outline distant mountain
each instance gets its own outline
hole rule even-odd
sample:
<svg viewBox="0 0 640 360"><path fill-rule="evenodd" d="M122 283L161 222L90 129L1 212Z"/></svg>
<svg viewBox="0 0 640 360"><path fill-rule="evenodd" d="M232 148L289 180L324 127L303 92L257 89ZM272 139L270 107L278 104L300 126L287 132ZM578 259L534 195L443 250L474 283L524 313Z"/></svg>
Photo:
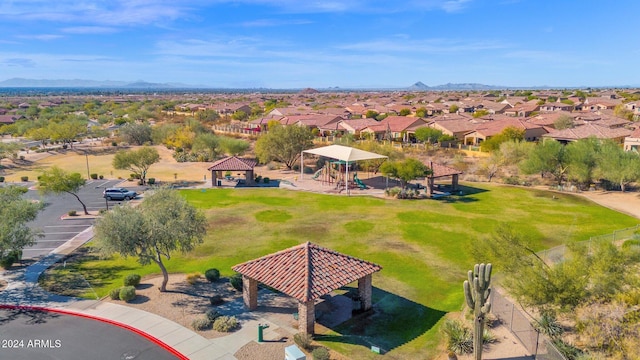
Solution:
<svg viewBox="0 0 640 360"><path fill-rule="evenodd" d="M507 87L501 86L497 86L480 84L476 83L449 83L441 85L433 86L428 86L419 81L405 89L415 91L442 90L472 90L470 91L479 90L489 90L504 89Z"/></svg>
<svg viewBox="0 0 640 360"><path fill-rule="evenodd" d="M152 88L160 89L169 88L202 88L207 87L201 85L197 86L177 83L153 83L140 80L134 82L116 81L102 81L78 79L69 80L67 79L57 79L53 80L45 79L35 79L13 78L4 81L0 81L0 87L19 87L38 88L42 87L51 88L136 88L138 89L143 88L147 89Z"/></svg>

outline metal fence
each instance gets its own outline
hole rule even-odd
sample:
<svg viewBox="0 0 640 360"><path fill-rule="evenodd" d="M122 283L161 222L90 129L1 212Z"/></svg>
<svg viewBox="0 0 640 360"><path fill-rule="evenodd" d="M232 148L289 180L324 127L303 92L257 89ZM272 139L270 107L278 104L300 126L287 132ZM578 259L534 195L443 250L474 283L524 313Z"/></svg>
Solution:
<svg viewBox="0 0 640 360"><path fill-rule="evenodd" d="M584 241L575 244L580 245L587 246L590 252L593 245L594 247L596 243L606 242L615 242L633 238L640 230L640 224L636 225L636 226L614 231L613 233L596 236L594 236ZM537 255L548 264L555 264L563 261L567 252L567 245L561 245L556 247L538 252Z"/></svg>
<svg viewBox="0 0 640 360"><path fill-rule="evenodd" d="M531 324L529 317L515 306L515 304L506 298L495 289L492 289L491 296L491 311L501 322L505 326L509 329L525 348L528 353L532 354L534 359L555 360L567 360L545 336L539 333Z"/></svg>

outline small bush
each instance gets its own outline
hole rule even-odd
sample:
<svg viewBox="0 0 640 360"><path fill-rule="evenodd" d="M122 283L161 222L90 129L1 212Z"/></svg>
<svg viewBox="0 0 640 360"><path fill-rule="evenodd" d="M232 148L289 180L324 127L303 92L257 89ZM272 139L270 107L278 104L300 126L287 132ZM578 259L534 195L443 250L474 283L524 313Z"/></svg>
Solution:
<svg viewBox="0 0 640 360"><path fill-rule="evenodd" d="M263 183L267 184L268 183L270 182L270 178L268 177L264 177L263 179Z"/></svg>
<svg viewBox="0 0 640 360"><path fill-rule="evenodd" d="M262 177L263 176L260 175L256 176L255 181L256 183L260 183L262 181Z"/></svg>
<svg viewBox="0 0 640 360"><path fill-rule="evenodd" d="M328 360L330 359L330 355L328 349L324 347L318 347L312 351L312 356L313 360Z"/></svg>
<svg viewBox="0 0 640 360"><path fill-rule="evenodd" d="M213 322L213 326L214 330L221 332L230 332L234 330L239 326L238 322L236 318L232 316L220 316Z"/></svg>
<svg viewBox="0 0 640 360"><path fill-rule="evenodd" d="M156 179L154 178L149 178L147 181L149 185L151 185L155 184Z"/></svg>
<svg viewBox="0 0 640 360"><path fill-rule="evenodd" d="M210 282L214 282L218 281L220 277L220 273L218 269L213 268L211 269L206 270L205 274L205 278Z"/></svg>
<svg viewBox="0 0 640 360"><path fill-rule="evenodd" d="M107 213L107 209L100 209L99 211L99 215L105 215L103 214Z"/></svg>
<svg viewBox="0 0 640 360"><path fill-rule="evenodd" d="M242 275L238 273L236 273L229 278L229 281L232 287L238 291L242 291L243 290L243 286Z"/></svg>
<svg viewBox="0 0 640 360"><path fill-rule="evenodd" d="M63 144L62 147L63 149L67 149L68 147L68 145L67 144Z"/></svg>
<svg viewBox="0 0 640 360"><path fill-rule="evenodd" d="M221 305L225 302L222 296L220 295L214 295L209 298L211 306L215 306Z"/></svg>
<svg viewBox="0 0 640 360"><path fill-rule="evenodd" d="M112 141L111 144L111 146L115 147L118 146L117 142L116 141Z"/></svg>
<svg viewBox="0 0 640 360"><path fill-rule="evenodd" d="M28 176L22 176L21 179L22 182L27 182L28 180Z"/></svg>
<svg viewBox="0 0 640 360"><path fill-rule="evenodd" d="M135 287L139 285L140 284L141 276L137 274L128 274L124 279L124 286L133 286Z"/></svg>
<svg viewBox="0 0 640 360"><path fill-rule="evenodd" d="M208 309L205 314L208 319L213 322L214 321L221 316L222 316L217 310L213 309Z"/></svg>
<svg viewBox="0 0 640 360"><path fill-rule="evenodd" d="M94 180L98 178L98 174L97 173L94 173L90 174L91 179L95 179Z"/></svg>
<svg viewBox="0 0 640 360"><path fill-rule="evenodd" d="M296 333L293 338L295 343L300 347L308 351L312 349L312 337L310 334L304 333Z"/></svg>
<svg viewBox="0 0 640 360"><path fill-rule="evenodd" d="M120 300L127 302L131 301L131 300L135 299L136 295L136 292L135 287L131 286L125 286L120 289L119 296Z"/></svg>
<svg viewBox="0 0 640 360"><path fill-rule="evenodd" d="M461 322L452 320L448 320L443 323L442 328L447 340L447 349L459 354L467 354L473 352L473 336L472 331Z"/></svg>
<svg viewBox="0 0 640 360"><path fill-rule="evenodd" d="M201 331L206 330L211 328L212 322L211 320L206 317L201 317L203 318L198 318L193 320L191 324L192 328L197 331Z"/></svg>
<svg viewBox="0 0 640 360"><path fill-rule="evenodd" d="M103 175L99 175L99 179L104 179L104 176Z"/></svg>
<svg viewBox="0 0 640 360"><path fill-rule="evenodd" d="M186 281L191 285L195 285L202 276L200 273L193 273L188 275L187 274Z"/></svg>
<svg viewBox="0 0 640 360"><path fill-rule="evenodd" d="M77 216L77 214L76 210L72 210L68 211L68 216Z"/></svg>
<svg viewBox="0 0 640 360"><path fill-rule="evenodd" d="M109 294L110 299L115 300L119 300L120 298L120 294L121 288L119 287L117 288L115 288L110 291Z"/></svg>
<svg viewBox="0 0 640 360"><path fill-rule="evenodd" d="M15 250L8 253L3 257L0 257L0 267L4 268L5 269L9 269L13 264L14 263L20 260L22 256L22 252L18 250Z"/></svg>
<svg viewBox="0 0 640 360"><path fill-rule="evenodd" d="M5 177L4 176L0 176L0 183L5 181Z"/></svg>

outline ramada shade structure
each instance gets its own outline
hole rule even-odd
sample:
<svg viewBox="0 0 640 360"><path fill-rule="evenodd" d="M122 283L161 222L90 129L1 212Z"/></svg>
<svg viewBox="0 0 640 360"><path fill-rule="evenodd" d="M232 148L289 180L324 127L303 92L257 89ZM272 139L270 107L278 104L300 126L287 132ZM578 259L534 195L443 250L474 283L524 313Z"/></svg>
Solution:
<svg viewBox="0 0 640 360"><path fill-rule="evenodd" d="M382 155L350 147L339 145L331 145L323 147L301 151L301 164L300 168L301 174L300 178L303 179L304 159L304 153L312 154L326 157L343 161L347 163L358 161L377 159L385 159L389 157ZM348 166L345 166L345 179L349 179L348 172ZM345 188L348 194L348 181L345 181Z"/></svg>
<svg viewBox="0 0 640 360"><path fill-rule="evenodd" d="M219 172L226 171L244 171L247 185L251 185L253 182L253 177L254 168L257 163L256 159L240 158L236 156L232 156L217 161L212 164L208 169L211 173L212 186L216 186L216 182Z"/></svg>
<svg viewBox="0 0 640 360"><path fill-rule="evenodd" d="M308 242L253 260L234 266L233 270L243 275L243 295L245 306L250 310L257 309L257 287L258 281L298 300L299 328L301 332L313 334L315 319L315 300L326 294L343 286L358 280L358 289L363 311L371 308L372 280L372 273L382 270L381 266L319 246Z"/></svg>
<svg viewBox="0 0 640 360"><path fill-rule="evenodd" d="M436 177L437 178L452 176L452 182L451 186L453 191L456 191L458 188L458 181L459 175L463 173L463 172L453 168L448 167L444 165L431 162L424 164L432 169L432 174L427 177L428 183L426 189L429 196L433 193L433 189Z"/></svg>

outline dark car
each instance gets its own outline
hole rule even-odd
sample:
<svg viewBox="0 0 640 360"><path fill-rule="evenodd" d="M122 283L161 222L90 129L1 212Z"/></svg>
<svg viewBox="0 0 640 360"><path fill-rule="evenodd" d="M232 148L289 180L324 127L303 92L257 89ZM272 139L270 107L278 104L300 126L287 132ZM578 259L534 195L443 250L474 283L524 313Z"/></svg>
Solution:
<svg viewBox="0 0 640 360"><path fill-rule="evenodd" d="M128 200L136 198L138 194L134 191L123 188L106 188L103 193L103 197L108 200Z"/></svg>

